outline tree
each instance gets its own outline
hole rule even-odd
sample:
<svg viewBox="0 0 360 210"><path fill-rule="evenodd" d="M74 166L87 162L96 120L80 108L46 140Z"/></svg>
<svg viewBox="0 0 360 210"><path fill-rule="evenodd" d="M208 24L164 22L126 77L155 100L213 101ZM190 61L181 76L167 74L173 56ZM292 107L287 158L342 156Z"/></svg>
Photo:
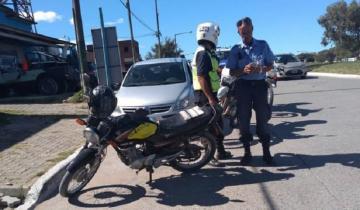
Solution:
<svg viewBox="0 0 360 210"><path fill-rule="evenodd" d="M315 59L318 62L327 62L325 61L332 63L334 60L336 56L334 52L334 48L331 49L325 50L323 50L321 51L316 54Z"/></svg>
<svg viewBox="0 0 360 210"><path fill-rule="evenodd" d="M175 42L175 40L170 38L166 37L164 41L160 43L161 55L160 57L166 58L169 57L179 57L182 52L183 52L178 46ZM158 52L159 46L160 45L156 44L151 48L151 50L146 56L145 55L146 59L158 58Z"/></svg>
<svg viewBox="0 0 360 210"><path fill-rule="evenodd" d="M348 5L344 0L342 0L327 7L326 13L318 19L318 23L325 29L321 43L326 46L333 43L337 49L346 49L350 51L355 54L360 52L360 3L354 0Z"/></svg>
<svg viewBox="0 0 360 210"><path fill-rule="evenodd" d="M315 58L313 57L315 57L315 53L301 53L296 56L302 61L307 62L313 62Z"/></svg>

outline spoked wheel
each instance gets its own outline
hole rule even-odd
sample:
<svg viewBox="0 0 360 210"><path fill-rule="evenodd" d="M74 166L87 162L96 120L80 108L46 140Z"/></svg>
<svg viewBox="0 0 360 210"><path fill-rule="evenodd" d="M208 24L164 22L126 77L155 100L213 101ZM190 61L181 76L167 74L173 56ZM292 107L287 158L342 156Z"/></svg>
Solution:
<svg viewBox="0 0 360 210"><path fill-rule="evenodd" d="M70 197L78 192L83 188L86 186L86 185L92 178L95 174L99 167L101 162L101 158L96 158L92 160L84 163L84 164L78 166L73 172L67 171L65 175L61 181L59 188L59 193L64 197Z"/></svg>
<svg viewBox="0 0 360 210"><path fill-rule="evenodd" d="M215 138L210 134L206 132L200 135L195 137L195 136L190 139L187 145L185 145L184 154L179 156L178 158L171 162L171 166L175 169L182 172L190 172L195 171L201 168L205 165L211 160L214 155L216 149L216 145Z"/></svg>

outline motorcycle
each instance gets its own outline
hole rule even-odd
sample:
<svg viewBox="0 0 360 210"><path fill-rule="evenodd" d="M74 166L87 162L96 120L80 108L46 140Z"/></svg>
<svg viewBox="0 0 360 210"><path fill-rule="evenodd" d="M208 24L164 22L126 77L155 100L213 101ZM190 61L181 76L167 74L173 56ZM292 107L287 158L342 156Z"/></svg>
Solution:
<svg viewBox="0 0 360 210"><path fill-rule="evenodd" d="M237 79L235 76L231 76L228 68L223 67L221 74L221 86L217 93L217 97L221 106L223 109L223 115L225 122L229 119L231 128L236 128L238 124L237 120L237 100L235 97L235 84ZM267 90L267 102L270 108L270 113L269 120L271 117L271 107L273 106L274 96L274 88L277 87L277 79L275 70L273 69L266 73L266 81L268 89Z"/></svg>
<svg viewBox="0 0 360 210"><path fill-rule="evenodd" d="M237 101L235 97L235 81L238 79L235 77L230 75L230 72L228 68L223 68L221 74L221 79L220 83L221 87L219 89L217 93L217 97L219 101L219 103L223 110L222 114L224 118L224 122L226 123L226 121L230 121L230 127L234 129L237 125Z"/></svg>
<svg viewBox="0 0 360 210"><path fill-rule="evenodd" d="M136 170L136 173L144 169L149 173L149 183L152 183L152 176L154 169L163 165L167 165L181 172L193 172L205 166L213 157L216 149L216 145L215 138L208 132L208 127L213 126L219 116L210 106L202 107L196 107L190 109L184 110L171 117L158 121L154 121L147 117L148 112L143 109L139 109L134 113L117 116L110 116L100 120L90 114L86 120L78 119L75 121L80 125L85 126L83 133L85 140L84 146L72 162L66 167L66 172L61 181L59 188L60 194L64 197L68 197L73 195L85 187L96 173L101 163L105 159L107 147L110 146L115 150L120 160L129 167Z"/></svg>
<svg viewBox="0 0 360 210"><path fill-rule="evenodd" d="M274 97L274 91L273 89L277 87L277 75L275 69L273 69L266 73L266 81L268 86L267 97L267 101L270 107L274 106L273 105Z"/></svg>

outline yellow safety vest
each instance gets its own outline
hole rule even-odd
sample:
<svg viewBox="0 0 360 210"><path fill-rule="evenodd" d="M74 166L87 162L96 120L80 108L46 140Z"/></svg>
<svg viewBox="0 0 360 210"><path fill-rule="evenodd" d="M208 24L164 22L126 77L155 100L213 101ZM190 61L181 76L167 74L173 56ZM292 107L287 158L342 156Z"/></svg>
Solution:
<svg viewBox="0 0 360 210"><path fill-rule="evenodd" d="M217 73L218 65L219 67L218 60L214 57L208 52L207 52L211 59L212 66L212 70L209 72L209 76L212 90L213 93L217 92L220 87L220 79ZM198 80L197 70L197 66L196 65L192 67L193 83L194 90L201 90L201 88L200 84ZM193 58L196 59L196 56Z"/></svg>

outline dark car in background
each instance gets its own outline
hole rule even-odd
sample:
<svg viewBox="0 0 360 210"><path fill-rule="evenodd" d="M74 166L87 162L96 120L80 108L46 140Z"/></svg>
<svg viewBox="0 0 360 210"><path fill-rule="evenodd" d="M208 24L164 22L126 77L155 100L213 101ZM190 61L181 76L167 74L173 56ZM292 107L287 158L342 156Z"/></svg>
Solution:
<svg viewBox="0 0 360 210"><path fill-rule="evenodd" d="M25 54L25 61L19 61L16 55L0 54L0 81L1 95L7 95L10 89L16 90L14 92L28 93L32 91L35 91L43 95L49 95L56 94L78 89L80 86L80 74L78 69L64 58L63 58L38 51L32 51Z"/></svg>

